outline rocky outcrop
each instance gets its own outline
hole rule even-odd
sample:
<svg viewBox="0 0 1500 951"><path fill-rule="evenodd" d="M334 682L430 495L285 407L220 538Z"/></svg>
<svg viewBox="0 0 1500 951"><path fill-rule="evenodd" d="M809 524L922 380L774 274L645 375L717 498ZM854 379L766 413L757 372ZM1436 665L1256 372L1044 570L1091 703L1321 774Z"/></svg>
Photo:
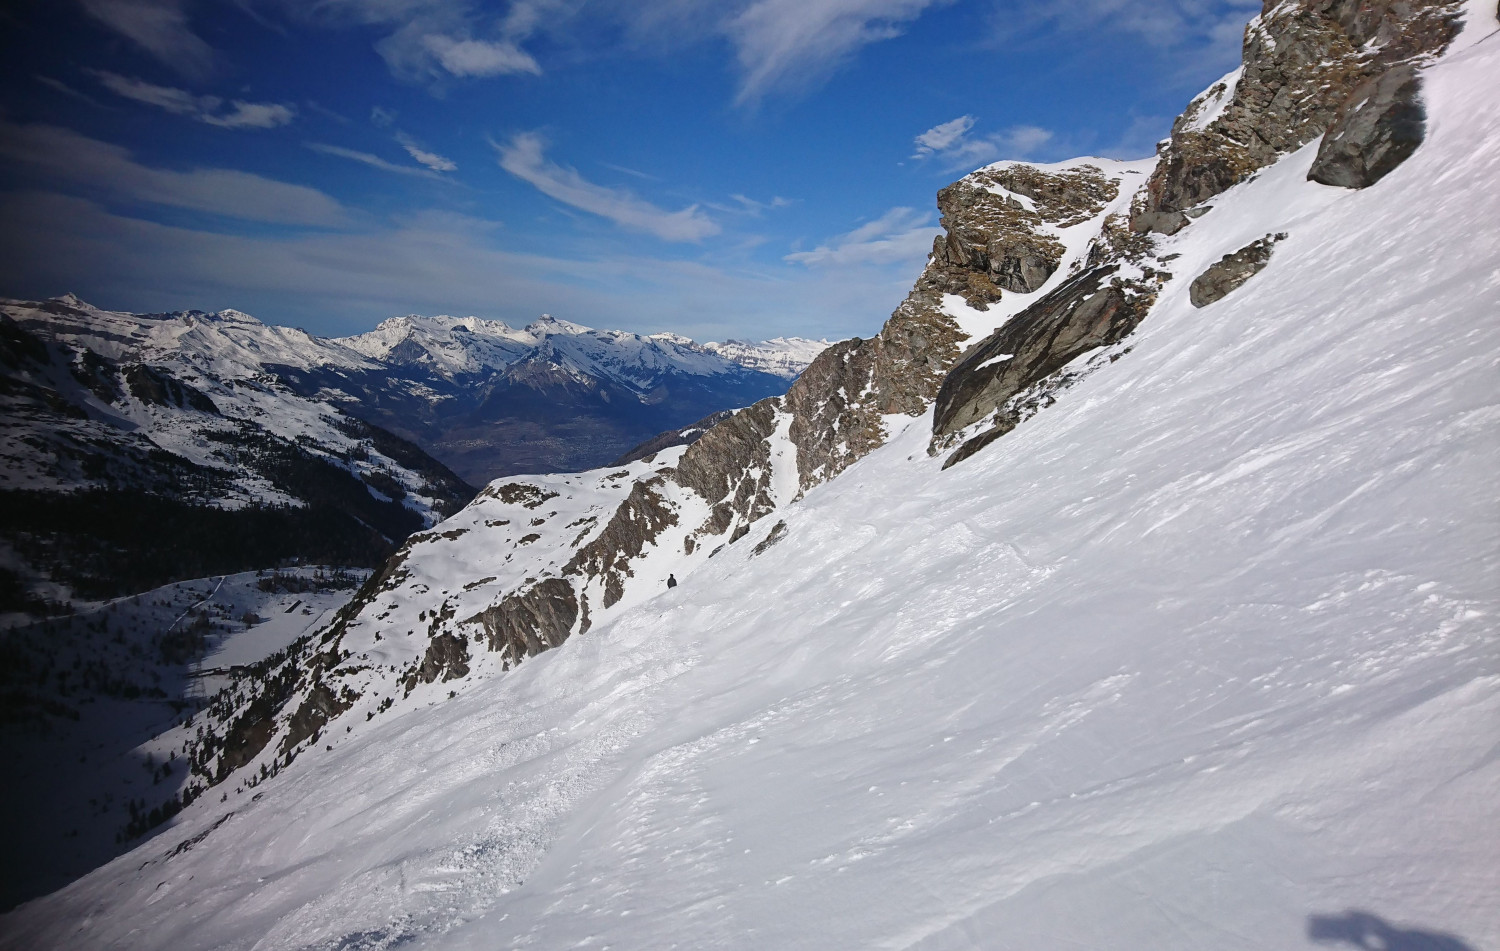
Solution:
<svg viewBox="0 0 1500 951"><path fill-rule="evenodd" d="M1095 167L1084 165L1057 172L1043 171L1030 166L1010 164L982 169L941 190L937 198L946 234L935 239L933 261L983 277L996 288L1026 294L1039 289L1057 269L1066 248L1045 226L1067 227L1093 217L1118 195L1118 183ZM964 275L963 290L955 287L955 293L971 290L972 277Z"/></svg>
<svg viewBox="0 0 1500 951"><path fill-rule="evenodd" d="M143 403L181 408L188 408L213 415L221 415L213 400L192 386L179 381L169 375L142 364L135 364L124 367L123 374L132 396Z"/></svg>
<svg viewBox="0 0 1500 951"><path fill-rule="evenodd" d="M1151 304L1149 298L1133 292L1124 282L1113 281L1119 266L1108 265L1083 271L1014 318L966 354L963 360L948 374L934 404L933 451L945 449L969 427L988 420L988 428L967 438L944 468L973 454L1017 425L1022 414L1011 402L1085 353L1120 341L1136 327Z"/></svg>
<svg viewBox="0 0 1500 951"><path fill-rule="evenodd" d="M716 426L688 448L677 465L673 481L693 491L711 505L709 517L689 535L685 543L689 554L708 536L721 536L737 524L749 524L774 508L774 501L770 495L771 462L769 441L775 429L779 401L771 398L743 410ZM637 548L632 557L641 551Z"/></svg>
<svg viewBox="0 0 1500 951"><path fill-rule="evenodd" d="M349 708L355 698L346 689L343 695L336 695L326 684L319 682L309 692L303 702L289 720L286 733L281 744L281 753L286 754L305 741L316 737L327 722Z"/></svg>
<svg viewBox="0 0 1500 951"><path fill-rule="evenodd" d="M1190 301L1194 307L1202 308L1221 299L1244 284L1268 264L1275 244L1286 237L1285 232L1273 235L1268 235L1222 258L1193 280L1189 289Z"/></svg>
<svg viewBox="0 0 1500 951"><path fill-rule="evenodd" d="M667 528L678 523L677 514L666 505L660 491L662 479L658 478L635 483L625 501L619 506L601 534L579 550L564 569L564 574L602 580L604 586L602 605L609 608L623 597L625 579L633 574L629 564Z"/></svg>
<svg viewBox="0 0 1500 951"><path fill-rule="evenodd" d="M1445 49L1461 27L1461 0L1265 0L1264 12L1246 28L1240 74L1217 93L1212 89L1199 97L1175 123L1170 140L1160 149L1160 164L1132 212L1133 229L1172 234L1189 223L1186 212L1247 178L1250 174L1325 133L1356 89L1399 65L1418 62Z"/></svg>
<svg viewBox="0 0 1500 951"><path fill-rule="evenodd" d="M498 604L466 620L466 624L478 624L484 632L488 649L501 655L502 664L507 670L525 658L560 645L577 627L580 633L589 628L586 604L581 604L569 582L559 578L549 578L520 593L508 596Z"/></svg>
<svg viewBox="0 0 1500 951"><path fill-rule="evenodd" d="M462 638L449 633L442 633L432 636L421 664L412 670L406 681L406 692L410 693L419 684L429 684L439 680L445 682L466 676L469 672L469 656L467 644Z"/></svg>
<svg viewBox="0 0 1500 951"><path fill-rule="evenodd" d="M1411 66L1401 65L1364 82L1353 92L1324 136L1316 158L1308 173L1308 179L1323 184L1358 189L1374 184L1412 155L1424 138L1426 116L1420 93L1420 75Z"/></svg>

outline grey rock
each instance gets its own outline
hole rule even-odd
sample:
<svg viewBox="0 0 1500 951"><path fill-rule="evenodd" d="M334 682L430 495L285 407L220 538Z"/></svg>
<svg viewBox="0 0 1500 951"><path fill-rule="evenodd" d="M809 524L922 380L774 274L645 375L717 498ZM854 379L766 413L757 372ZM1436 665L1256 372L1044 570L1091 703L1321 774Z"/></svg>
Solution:
<svg viewBox="0 0 1500 951"><path fill-rule="evenodd" d="M934 405L934 449L946 445L941 437L952 435L993 415L997 416L989 430L966 443L948 462L949 466L1014 428L1020 417L1007 409L1011 400L1056 373L1079 356L1121 340L1139 324L1150 304L1150 299L1133 293L1124 283L1110 280L1118 272L1118 265L1106 265L1081 272L1015 317L967 353L945 378Z"/></svg>
<svg viewBox="0 0 1500 951"><path fill-rule="evenodd" d="M1138 232L1161 231L1181 224L1173 215L1206 201L1325 132L1334 123L1344 103L1360 85L1400 64L1419 62L1444 50L1461 28L1463 5L1459 0L1287 0L1276 4L1268 1L1261 16L1246 29L1242 53L1242 74L1232 93L1218 85L1195 100L1174 125L1171 137L1160 149L1160 163L1132 211L1132 227ZM1211 104L1229 96L1212 121L1201 121Z"/></svg>
<svg viewBox="0 0 1500 951"><path fill-rule="evenodd" d="M936 241L933 257L947 266L985 274L998 289L1027 294L1040 288L1055 271L1064 252L1063 244L1041 227L1047 224L1065 227L1093 217L1118 195L1118 183L1091 165L1058 172L1046 172L1024 164L977 171L940 191L937 198L946 235ZM1028 208L1011 195L1027 198L1033 207ZM991 187L999 187L1012 195L995 194Z"/></svg>
<svg viewBox="0 0 1500 951"><path fill-rule="evenodd" d="M450 633L439 633L431 638L421 664L412 670L405 683L406 692L410 693L418 683L429 684L440 679L444 682L466 676L469 672L469 654L466 641Z"/></svg>
<svg viewBox="0 0 1500 951"><path fill-rule="evenodd" d="M1268 264L1274 245L1286 237L1285 232L1273 235L1268 235L1222 258L1193 280L1189 289L1190 301L1194 307L1202 308L1221 299L1244 284Z"/></svg>
<svg viewBox="0 0 1500 951"><path fill-rule="evenodd" d="M580 611L580 602L569 582L559 578L547 578L526 591L508 596L499 603L468 619L465 623L479 623L486 637L488 649L501 654L503 667L512 668L523 659L560 645L578 624L580 634L589 627L586 606Z"/></svg>
<svg viewBox="0 0 1500 951"><path fill-rule="evenodd" d="M643 552L665 529L678 523L676 513L666 505L659 491L662 477L633 484L630 493L617 509L598 537L577 551L564 570L564 575L582 575L593 578L602 578L605 583L603 606L609 607L618 602L624 593L624 580L632 574L628 564Z"/></svg>
<svg viewBox="0 0 1500 951"><path fill-rule="evenodd" d="M1412 155L1424 139L1426 112L1421 97L1421 77L1410 65L1401 65L1363 83L1350 95L1333 124L1324 135L1316 158L1308 173L1307 179L1328 185L1359 189L1374 184Z"/></svg>

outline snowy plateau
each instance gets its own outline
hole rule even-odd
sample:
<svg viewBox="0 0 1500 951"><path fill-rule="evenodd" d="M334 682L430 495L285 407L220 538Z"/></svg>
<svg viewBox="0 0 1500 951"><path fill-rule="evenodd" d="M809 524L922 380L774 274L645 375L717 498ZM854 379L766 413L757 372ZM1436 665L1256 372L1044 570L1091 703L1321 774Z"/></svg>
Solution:
<svg viewBox="0 0 1500 951"><path fill-rule="evenodd" d="M325 625L299 634L254 678L236 678L197 722L157 736L150 750L189 750L194 767L173 781L201 792L153 837L85 876L0 918L0 947L346 951L531 948L1251 949L1328 947L1481 951L1500 948L1500 514L1493 488L1500 452L1500 30L1493 3L1282 1L1249 24L1243 72L1194 101L1156 161L987 166L939 193L946 231L915 288L877 337L825 349L787 390L721 421L693 443L589 472L495 479L463 510L408 540ZM1418 77L1419 101L1380 92L1396 68ZM1353 154L1357 187L1321 183Z"/></svg>

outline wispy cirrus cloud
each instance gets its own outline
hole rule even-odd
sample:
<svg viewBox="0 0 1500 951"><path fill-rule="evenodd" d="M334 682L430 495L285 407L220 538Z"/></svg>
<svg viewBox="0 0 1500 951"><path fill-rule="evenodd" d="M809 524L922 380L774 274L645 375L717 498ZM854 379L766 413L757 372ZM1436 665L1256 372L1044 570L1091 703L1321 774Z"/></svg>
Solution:
<svg viewBox="0 0 1500 951"><path fill-rule="evenodd" d="M591 325L651 332L668 329L704 340L751 335L869 336L909 286L922 261L886 268L756 268L634 254L568 258L508 250L496 240L508 233L492 222L449 213L421 212L357 230L237 233L142 220L79 197L33 191L0 191L0 218L15 226L0 230L0 293L37 300L72 288L93 303L135 311L237 307L273 323L299 324L323 334L362 332L386 315L423 312L478 314L523 323L546 311Z"/></svg>
<svg viewBox="0 0 1500 951"><path fill-rule="evenodd" d="M863 46L900 35L904 27L940 0L755 0L726 22L723 29L736 48L742 76L736 98L738 105L753 105L770 93L796 91L821 81Z"/></svg>
<svg viewBox="0 0 1500 951"><path fill-rule="evenodd" d="M545 154L546 142L537 133L522 133L511 138L508 143L495 145L502 168L557 201L612 221L626 229L651 234L666 241L695 242L718 233L721 227L695 205L676 211L668 211L635 196L626 190L604 186L588 181L574 169L562 166L548 159Z"/></svg>
<svg viewBox="0 0 1500 951"><path fill-rule="evenodd" d="M30 175L54 183L75 186L92 193L102 192L114 199L195 211L255 222L316 227L343 227L350 216L336 200L317 190L231 169L200 168L183 171L151 167L137 162L126 149L59 127L47 125L22 125L0 122L0 161L20 167Z"/></svg>
<svg viewBox="0 0 1500 951"><path fill-rule="evenodd" d="M404 133L397 133L396 139L413 159L433 172L449 172L456 171L458 167L456 163L446 157L422 148L412 137Z"/></svg>
<svg viewBox="0 0 1500 951"><path fill-rule="evenodd" d="M213 50L190 28L184 8L184 0L81 0L84 10L102 24L131 40L158 60L186 76L200 79L210 71L213 63Z"/></svg>
<svg viewBox="0 0 1500 951"><path fill-rule="evenodd" d="M430 33L421 35L418 48L454 77L486 77L524 73L538 75L541 70L535 59L512 40L487 40L441 33Z"/></svg>
<svg viewBox="0 0 1500 951"><path fill-rule="evenodd" d="M809 251L799 251L785 255L784 260L812 267L845 267L863 265L886 265L922 261L930 250L937 230L932 223L930 214L906 206L889 209L884 215Z"/></svg>
<svg viewBox="0 0 1500 951"><path fill-rule="evenodd" d="M103 70L92 70L93 74L105 88L122 97L218 127L230 129L269 129L288 124L296 117L296 109L292 105L273 103L254 103L235 99L227 104L221 98L210 95L197 95L185 90L157 85Z"/></svg>
<svg viewBox="0 0 1500 951"><path fill-rule="evenodd" d="M1052 143L1055 137L1051 131L1033 125L1019 125L982 136L970 135L977 121L972 115L964 115L932 127L914 138L915 150L911 157L918 160L936 159L946 167L970 167L1004 159L1025 159Z"/></svg>
<svg viewBox="0 0 1500 951"><path fill-rule="evenodd" d="M1042 29L1085 34L1094 39L1104 32L1130 35L1133 40L1156 54L1170 53L1185 77L1197 77L1203 68L1229 68L1237 59L1246 21L1262 10L1262 0L1154 0L1148 4L1131 0L1023 0L1017 3L994 4L992 17L994 43L1002 46L1026 40Z"/></svg>
<svg viewBox="0 0 1500 951"><path fill-rule="evenodd" d="M394 163L373 154L326 143L308 142L304 145L309 149L320 154L341 158L363 164L380 170L403 175L441 180L448 180L438 173L427 168Z"/></svg>
<svg viewBox="0 0 1500 951"><path fill-rule="evenodd" d="M539 75L542 69L534 57L522 47L539 20L528 13L530 5L514 1L504 16L473 0L271 0L261 2L278 6L290 17L304 22L384 28L389 31L374 46L394 76L409 81L441 84L452 79L483 78L518 74Z"/></svg>

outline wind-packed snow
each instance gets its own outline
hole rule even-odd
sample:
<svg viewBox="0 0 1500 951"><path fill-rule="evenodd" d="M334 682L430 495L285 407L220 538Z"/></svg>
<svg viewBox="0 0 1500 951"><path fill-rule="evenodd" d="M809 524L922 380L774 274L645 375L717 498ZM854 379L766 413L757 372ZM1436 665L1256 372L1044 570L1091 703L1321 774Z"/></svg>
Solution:
<svg viewBox="0 0 1500 951"><path fill-rule="evenodd" d="M442 949L921 948L1257 949L1310 947L1316 918L1359 909L1404 930L1449 933L1475 950L1500 946L1500 760L1494 753L1500 714L1500 515L1489 489L1500 466L1500 102L1500 42L1491 36L1427 71L1428 142L1376 187L1348 192L1305 181L1316 143L1221 196L1168 246L1176 276L1119 361L1107 364L990 448L945 472L926 452L930 419L915 419L887 445L784 512L787 537L757 556L751 535L683 579L512 671L417 688L405 710L354 725L250 793L203 797L167 832L73 885L0 920L6 948ZM1186 284L1208 264L1260 235L1285 231L1267 269L1203 310L1189 306ZM429 560L434 583L455 589L478 578Z"/></svg>

